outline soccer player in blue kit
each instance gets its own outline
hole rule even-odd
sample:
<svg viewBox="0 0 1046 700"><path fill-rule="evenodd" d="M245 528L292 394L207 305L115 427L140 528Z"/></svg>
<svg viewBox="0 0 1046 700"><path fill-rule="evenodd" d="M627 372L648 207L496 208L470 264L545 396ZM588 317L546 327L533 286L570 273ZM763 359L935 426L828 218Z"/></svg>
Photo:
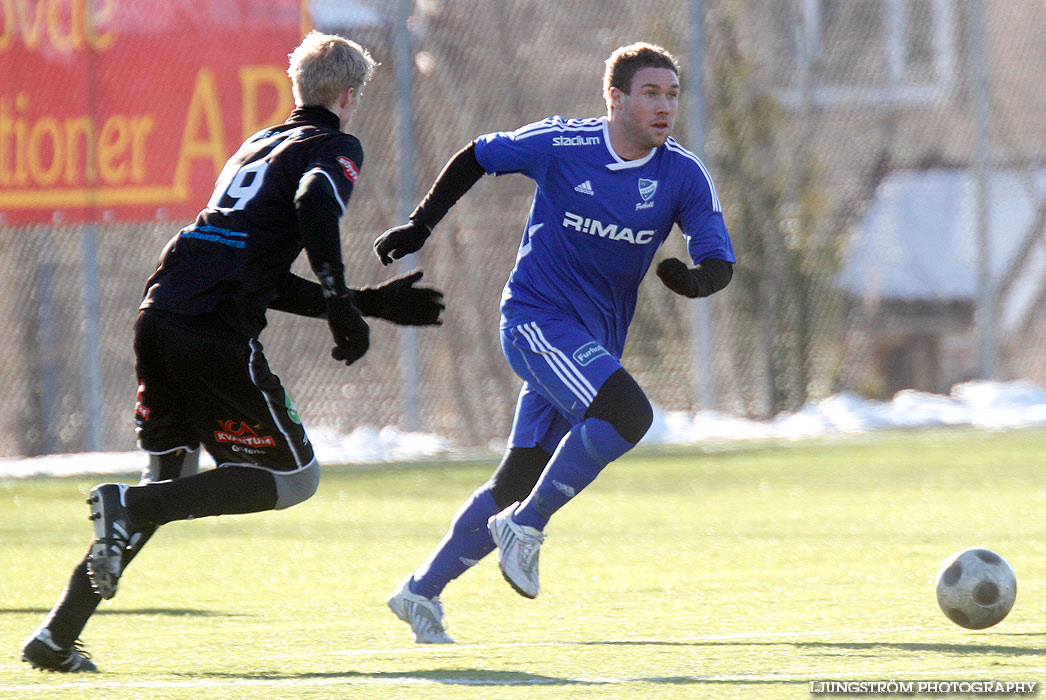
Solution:
<svg viewBox="0 0 1046 700"><path fill-rule="evenodd" d="M735 257L714 186L703 163L669 136L677 112L679 89L677 62L665 49L647 42L618 48L607 60L603 90L609 113L606 118L566 119L555 116L510 132L491 133L478 138L452 157L406 224L386 231L374 242L375 251L383 265L418 250L447 211L484 173L521 173L536 181L537 187L516 262L502 294L500 331L503 351L514 371L523 379L507 452L490 480L473 493L454 516L451 528L427 560L398 586L387 602L394 613L411 626L418 643L449 643L439 595L446 585L497 547L500 570L517 593L532 599L539 593L538 557L548 519L596 478L603 468L637 444L652 424L652 408L646 396L620 360L636 305L638 288L657 251L676 223L681 227L694 268L675 258L660 261L656 271L662 282L674 292L691 298L708 296L729 284Z"/></svg>

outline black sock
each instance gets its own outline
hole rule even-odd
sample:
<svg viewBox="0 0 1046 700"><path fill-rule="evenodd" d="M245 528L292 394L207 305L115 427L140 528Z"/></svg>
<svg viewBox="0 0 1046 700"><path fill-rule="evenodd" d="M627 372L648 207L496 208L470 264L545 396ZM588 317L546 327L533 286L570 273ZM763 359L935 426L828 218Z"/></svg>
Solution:
<svg viewBox="0 0 1046 700"><path fill-rule="evenodd" d="M60 598L44 622L44 626L50 630L54 642L61 647L70 647L79 636L83 628L102 600L92 587L87 572L87 557L85 557L75 569Z"/></svg>
<svg viewBox="0 0 1046 700"><path fill-rule="evenodd" d="M92 587L87 572L87 561L90 551L75 569L60 598L43 623L51 632L53 641L61 647L68 648L81 635L82 631L102 600ZM125 569L146 544L157 529L150 525L135 536L132 546L123 553L123 568Z"/></svg>
<svg viewBox="0 0 1046 700"><path fill-rule="evenodd" d="M125 504L132 519L142 528L148 522L156 525L176 520L213 515L255 512L272 509L277 501L276 483L271 473L262 469L229 466L200 473L191 477L127 488ZM62 647L69 647L77 639L102 600L92 587L87 572L87 555L74 570L58 601L42 624L51 631L53 642ZM145 542L129 552L125 567ZM154 528L147 526L146 540Z"/></svg>
<svg viewBox="0 0 1046 700"><path fill-rule="evenodd" d="M125 506L134 524L140 526L148 523L159 525L173 521L227 514L237 514L271 510L277 503L276 481L269 471L259 468L228 466L205 471L188 477L130 487L125 492Z"/></svg>

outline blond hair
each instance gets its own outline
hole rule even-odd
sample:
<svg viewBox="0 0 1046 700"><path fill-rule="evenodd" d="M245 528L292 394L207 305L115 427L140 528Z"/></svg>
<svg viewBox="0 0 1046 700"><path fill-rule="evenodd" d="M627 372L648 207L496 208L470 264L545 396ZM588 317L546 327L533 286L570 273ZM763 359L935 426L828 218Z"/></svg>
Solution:
<svg viewBox="0 0 1046 700"><path fill-rule="evenodd" d="M289 56L289 67L287 72L291 80L294 99L297 106L328 106L334 103L346 89L353 88L358 92L370 79L377 64L368 51L357 43L340 36L311 31Z"/></svg>
<svg viewBox="0 0 1046 700"><path fill-rule="evenodd" d="M642 68L652 67L670 69L678 75L679 69L675 58L663 47L646 42L638 42L617 48L605 62L606 66L603 83L603 93L608 105L610 104L610 88L617 88L626 94L630 94L631 84L635 73Z"/></svg>

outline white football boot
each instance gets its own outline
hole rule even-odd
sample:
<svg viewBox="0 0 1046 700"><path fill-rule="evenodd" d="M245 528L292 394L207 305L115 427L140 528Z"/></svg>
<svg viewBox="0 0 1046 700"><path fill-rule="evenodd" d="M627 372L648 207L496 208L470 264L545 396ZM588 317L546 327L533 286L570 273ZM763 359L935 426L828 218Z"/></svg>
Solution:
<svg viewBox="0 0 1046 700"><path fill-rule="evenodd" d="M410 624L417 643L428 644L449 644L455 642L445 631L442 606L438 596L431 599L411 592L408 588L413 575L408 575L400 583L387 600L388 605L398 618Z"/></svg>
<svg viewBox="0 0 1046 700"><path fill-rule="evenodd" d="M518 501L489 519L488 528L495 544L498 548L498 562L504 577L513 588L522 596L533 599L539 594L539 559L540 547L545 538L542 532L532 527L516 523L511 517L518 506Z"/></svg>

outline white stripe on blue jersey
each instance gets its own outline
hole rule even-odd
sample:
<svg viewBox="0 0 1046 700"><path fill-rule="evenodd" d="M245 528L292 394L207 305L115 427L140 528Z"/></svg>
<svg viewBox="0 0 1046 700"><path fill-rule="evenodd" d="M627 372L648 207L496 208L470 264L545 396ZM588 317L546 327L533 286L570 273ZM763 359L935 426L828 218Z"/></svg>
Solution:
<svg viewBox="0 0 1046 700"><path fill-rule="evenodd" d="M550 118L538 123L521 128L515 132L515 138L520 139L553 132L578 131L601 131L603 127L603 120L596 118L563 120L559 118Z"/></svg>
<svg viewBox="0 0 1046 700"><path fill-rule="evenodd" d="M670 151L681 154L696 163L700 168L708 184L711 195L713 207L713 211L721 212L722 208L718 195L710 174L701 160L693 153L682 146L670 136L665 143L665 148Z"/></svg>

